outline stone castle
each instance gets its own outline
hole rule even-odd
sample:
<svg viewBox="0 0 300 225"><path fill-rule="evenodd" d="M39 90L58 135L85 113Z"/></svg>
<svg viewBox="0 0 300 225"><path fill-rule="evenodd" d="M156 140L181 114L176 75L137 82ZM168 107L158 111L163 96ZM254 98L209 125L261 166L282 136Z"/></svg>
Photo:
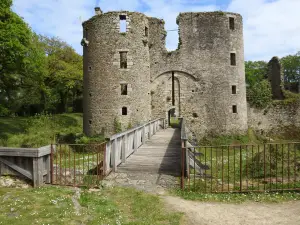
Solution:
<svg viewBox="0 0 300 225"><path fill-rule="evenodd" d="M95 11L95 16L83 23L83 37L82 41L84 64L84 131L87 135L104 134L109 135L114 133L116 121L120 123L123 129L132 126L137 126L156 118L169 118L172 113L185 118L189 129L198 136L211 133L215 134L238 133L247 131L247 110L244 59L243 26L241 14L219 12L180 13L176 20L179 27L179 42L177 51L168 52L165 47L166 37L163 20L147 16L141 13L123 11L102 13L101 9L97 7Z"/></svg>

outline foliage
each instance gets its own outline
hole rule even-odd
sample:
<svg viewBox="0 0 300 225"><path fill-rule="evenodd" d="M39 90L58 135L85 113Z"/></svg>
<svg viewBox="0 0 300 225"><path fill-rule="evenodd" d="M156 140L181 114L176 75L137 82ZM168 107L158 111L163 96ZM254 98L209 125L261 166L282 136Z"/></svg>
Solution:
<svg viewBox="0 0 300 225"><path fill-rule="evenodd" d="M122 127L121 122L117 119L119 118L115 118L114 121L114 129L115 133L119 133L122 132Z"/></svg>
<svg viewBox="0 0 300 225"><path fill-rule="evenodd" d="M245 67L246 83L251 87L255 84L267 78L268 69L268 65L267 62L263 61L246 61L245 63Z"/></svg>
<svg viewBox="0 0 300 225"><path fill-rule="evenodd" d="M250 127L247 132L247 134L243 135L229 135L211 136L207 136L200 140L199 145L202 146L211 146L226 145L230 145L235 144L233 145L244 144L250 144L261 143L262 141L261 137L259 137Z"/></svg>
<svg viewBox="0 0 300 225"><path fill-rule="evenodd" d="M300 52L298 52L298 53L294 55L290 55L283 57L280 61L283 67L284 77L284 82L287 83L299 82L300 80Z"/></svg>
<svg viewBox="0 0 300 225"><path fill-rule="evenodd" d="M8 117L0 118L0 146L19 147L38 147L51 144L50 142L61 141L64 136L64 143L67 139L70 143L76 142L76 137L82 135L82 114L65 114L57 115L43 114L33 116L28 118L20 117L10 118ZM59 140L54 140L56 136Z"/></svg>
<svg viewBox="0 0 300 225"><path fill-rule="evenodd" d="M127 128L127 130L134 128L133 127L131 122L129 122Z"/></svg>
<svg viewBox="0 0 300 225"><path fill-rule="evenodd" d="M267 80L263 80L261 81L256 83L252 86L248 88L247 89L247 99L251 106L253 106L259 108L263 108L268 106L272 101L272 93L270 84Z"/></svg>
<svg viewBox="0 0 300 225"><path fill-rule="evenodd" d="M23 19L11 10L12 0L3 0L0 4L0 103L0 116L5 116L14 114L23 115L32 115L46 111L55 112L67 112L67 105L74 106L78 99L82 98L82 57L75 52L69 45L57 38L50 38L36 35L23 20Z"/></svg>

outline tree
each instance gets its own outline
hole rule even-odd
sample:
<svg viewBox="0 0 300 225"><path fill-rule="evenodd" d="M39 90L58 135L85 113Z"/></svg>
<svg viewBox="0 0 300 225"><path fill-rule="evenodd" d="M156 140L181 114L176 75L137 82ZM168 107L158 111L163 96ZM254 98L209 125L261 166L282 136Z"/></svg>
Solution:
<svg viewBox="0 0 300 225"><path fill-rule="evenodd" d="M251 106L254 106L258 108L263 108L269 105L270 102L271 104L272 98L272 93L270 84L268 80L265 79L256 83L250 88L247 89L247 99Z"/></svg>
<svg viewBox="0 0 300 225"><path fill-rule="evenodd" d="M1 0L0 5L0 99L2 111L11 112L17 112L24 103L31 104L30 100L34 100L35 103L37 98L33 98L33 94L35 95L34 85L40 78L41 67L43 62L43 55L41 49L38 49L32 40L36 40L36 36L30 29L26 23L15 13L11 11L12 0Z"/></svg>
<svg viewBox="0 0 300 225"><path fill-rule="evenodd" d="M286 84L300 82L300 52L296 53L298 54L293 55L289 55L281 59L281 63L283 67L284 75L284 81Z"/></svg>
<svg viewBox="0 0 300 225"><path fill-rule="evenodd" d="M66 43L58 38L54 37L50 38L42 36L40 36L40 40L43 46L45 53L47 56L47 66L48 74L45 80L45 99L49 99L46 103L48 110L54 110L59 113L66 112L67 108L69 102L73 103L78 97L82 95L82 83L83 79L82 64L82 56L76 53L74 49Z"/></svg>
<svg viewBox="0 0 300 225"><path fill-rule="evenodd" d="M261 81L266 78L267 78L268 69L268 65L267 62L263 61L246 61L245 64L245 68L246 82L250 87L254 85L256 83Z"/></svg>

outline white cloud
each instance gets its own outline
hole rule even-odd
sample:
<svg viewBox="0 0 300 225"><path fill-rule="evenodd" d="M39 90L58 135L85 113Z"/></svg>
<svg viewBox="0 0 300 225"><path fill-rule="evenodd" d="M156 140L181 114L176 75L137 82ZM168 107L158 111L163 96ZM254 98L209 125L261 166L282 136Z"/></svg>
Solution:
<svg viewBox="0 0 300 225"><path fill-rule="evenodd" d="M300 5L300 0L279 0L275 1L257 0L233 0L227 10L241 13L244 19L244 32L245 48L246 60L270 60L274 55L281 57L290 54L294 54L300 50L300 15L299 11Z"/></svg>
<svg viewBox="0 0 300 225"><path fill-rule="evenodd" d="M289 54L293 54L300 50L300 16L299 12L300 4L300 0L232 0L228 7L223 5L217 4L218 0L120 0L90 0L92 1L80 0L14 0L14 11L21 15L25 20L37 33L60 37L74 47L79 53L83 53L80 45L80 41L82 37L82 29L81 22L90 18L94 13L94 8L97 4L104 12L116 10L141 11L147 15L161 18L165 20L167 30L173 29L177 29L176 18L179 12L196 11L208 11L224 9L242 14L244 21L245 55L247 60L269 60L273 55L283 56ZM168 32L167 41L167 45L168 49L176 49L178 42L178 36L177 31Z"/></svg>

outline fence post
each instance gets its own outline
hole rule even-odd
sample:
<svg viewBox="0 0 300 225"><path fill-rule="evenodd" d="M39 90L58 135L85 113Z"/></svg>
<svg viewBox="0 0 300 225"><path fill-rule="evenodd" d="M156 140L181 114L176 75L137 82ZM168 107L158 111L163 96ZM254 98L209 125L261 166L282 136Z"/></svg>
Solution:
<svg viewBox="0 0 300 225"><path fill-rule="evenodd" d="M32 175L33 181L33 186L36 187L37 187L43 184L43 158L41 157L33 157L33 171Z"/></svg>
<svg viewBox="0 0 300 225"><path fill-rule="evenodd" d="M126 154L127 140L127 134L125 134L122 139L122 163L125 163L126 161Z"/></svg>
<svg viewBox="0 0 300 225"><path fill-rule="evenodd" d="M149 141L151 137L151 123L149 123L149 127L148 136Z"/></svg>
<svg viewBox="0 0 300 225"><path fill-rule="evenodd" d="M116 172L117 170L117 165L116 161L117 157L116 158L117 144L117 138L113 140L111 151L112 159L112 168L113 172Z"/></svg>
<svg viewBox="0 0 300 225"><path fill-rule="evenodd" d="M134 133L134 152L137 151L137 130L135 130Z"/></svg>
<svg viewBox="0 0 300 225"><path fill-rule="evenodd" d="M184 190L184 186L185 186L184 182L185 176L185 152L186 150L185 141L182 141L181 146L182 144L181 153L181 189Z"/></svg>
<svg viewBox="0 0 300 225"><path fill-rule="evenodd" d="M144 145L146 141L145 138L146 140L145 130L145 126L143 126L142 131L142 144Z"/></svg>

